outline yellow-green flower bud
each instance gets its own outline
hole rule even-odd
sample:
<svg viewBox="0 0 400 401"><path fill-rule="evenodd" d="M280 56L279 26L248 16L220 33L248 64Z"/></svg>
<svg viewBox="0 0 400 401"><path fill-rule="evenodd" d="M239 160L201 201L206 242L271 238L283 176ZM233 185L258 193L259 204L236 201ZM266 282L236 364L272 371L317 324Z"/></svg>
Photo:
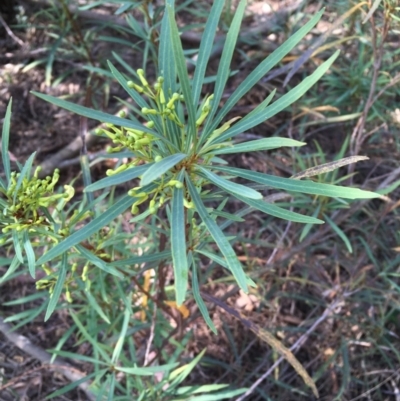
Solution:
<svg viewBox="0 0 400 401"><path fill-rule="evenodd" d="M180 95L178 93L174 93L170 99L167 104L167 108L169 109L173 109L174 107L174 105L175 101L179 99Z"/></svg>
<svg viewBox="0 0 400 401"><path fill-rule="evenodd" d="M155 115L159 114L157 110L153 109L148 109L150 108L143 107L141 110L142 113L146 115L149 114Z"/></svg>
<svg viewBox="0 0 400 401"><path fill-rule="evenodd" d="M131 209L131 214L134 215L138 214L139 213L139 209L137 205L134 204Z"/></svg>
<svg viewBox="0 0 400 401"><path fill-rule="evenodd" d="M164 92L162 88L161 87L160 85L160 91L159 96L160 102L161 104L165 104L166 101Z"/></svg>
<svg viewBox="0 0 400 401"><path fill-rule="evenodd" d="M129 88L134 88L137 92L142 93L144 92L144 89L138 85L136 84L132 81L128 81L127 84Z"/></svg>
<svg viewBox="0 0 400 401"><path fill-rule="evenodd" d="M126 112L123 110L121 110L118 114L119 117L124 118L126 117Z"/></svg>
<svg viewBox="0 0 400 401"><path fill-rule="evenodd" d="M161 155L157 155L154 160L155 160L156 163L164 159L163 158Z"/></svg>
<svg viewBox="0 0 400 401"><path fill-rule="evenodd" d="M65 296L66 294L66 299L68 303L72 303L73 300L72 299L71 294L69 290L67 290Z"/></svg>
<svg viewBox="0 0 400 401"><path fill-rule="evenodd" d="M154 121L148 121L147 126L149 128L153 128L155 125Z"/></svg>
<svg viewBox="0 0 400 401"><path fill-rule="evenodd" d="M138 68L137 73L141 82L144 87L148 87L149 85L147 81L144 76L144 71L143 69L139 69Z"/></svg>

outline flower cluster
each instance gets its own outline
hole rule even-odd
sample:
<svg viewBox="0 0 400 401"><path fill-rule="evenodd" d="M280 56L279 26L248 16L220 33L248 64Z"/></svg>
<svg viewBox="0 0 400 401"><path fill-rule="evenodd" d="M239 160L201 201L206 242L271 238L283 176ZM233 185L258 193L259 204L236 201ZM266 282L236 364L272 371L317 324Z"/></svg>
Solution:
<svg viewBox="0 0 400 401"><path fill-rule="evenodd" d="M55 170L52 177L48 176L44 179L40 179L38 175L41 168L37 167L33 176L26 175L21 179L21 173L12 172L10 178L10 183L7 190L0 189L1 205L3 208L0 220L0 226L4 234L12 230L20 231L27 229L31 232L40 227L48 230L48 222L46 217L40 211L40 207L48 208L57 204L61 199L65 203L74 196L74 188L66 184L64 187L65 192L56 194L54 192L55 186L59 179L59 170Z"/></svg>

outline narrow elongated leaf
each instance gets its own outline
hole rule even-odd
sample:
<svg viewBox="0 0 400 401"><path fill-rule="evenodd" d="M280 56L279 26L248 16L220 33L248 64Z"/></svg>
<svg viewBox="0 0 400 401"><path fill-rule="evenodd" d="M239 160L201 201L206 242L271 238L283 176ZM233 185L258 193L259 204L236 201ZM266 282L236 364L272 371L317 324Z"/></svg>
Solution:
<svg viewBox="0 0 400 401"><path fill-rule="evenodd" d="M282 147L295 147L304 146L306 143L287 138L272 137L258 140L254 140L234 145L231 147L225 147L211 152L214 154L223 154L240 153L256 151L267 150L274 149Z"/></svg>
<svg viewBox="0 0 400 401"><path fill-rule="evenodd" d="M62 258L61 266L58 270L58 276L57 281L52 294L51 294L49 303L46 312L45 316L44 321L47 321L55 309L63 289L66 277L67 268L68 262L68 255L65 253Z"/></svg>
<svg viewBox="0 0 400 401"><path fill-rule="evenodd" d="M136 167L130 168L122 172L102 179L90 185L84 189L84 192L89 192L124 183L138 177L143 174L144 174L147 169L153 165L153 162L148 164L142 165Z"/></svg>
<svg viewBox="0 0 400 401"><path fill-rule="evenodd" d="M23 237L24 247L27 258L28 263L28 267L30 275L35 279L35 254L31 243L29 238L28 231L24 229Z"/></svg>
<svg viewBox="0 0 400 401"><path fill-rule="evenodd" d="M189 150L189 146L192 142L197 140L196 135L196 114L187 68L177 25L176 25L174 9L167 3L166 10L168 15L170 34L170 39L172 43L173 52L178 75L187 110L188 116L187 148L186 151Z"/></svg>
<svg viewBox="0 0 400 401"><path fill-rule="evenodd" d="M11 171L10 163L10 159L8 151L9 145L9 136L11 116L12 102L12 97L9 102L7 107L5 116L2 129L2 145L1 150L4 170L6 177L7 185L9 184Z"/></svg>
<svg viewBox="0 0 400 401"><path fill-rule="evenodd" d="M325 214L324 213L324 217L327 222L331 227L336 234L341 238L346 246L347 250L351 253L353 252L352 249L351 243L349 239L343 231L338 227L336 223Z"/></svg>
<svg viewBox="0 0 400 401"><path fill-rule="evenodd" d="M221 56L217 74L216 82L214 90L214 97L211 109L206 121L204 128L201 135L201 142L205 140L212 132L211 125L214 126L214 120L213 118L217 110L224 91L224 89L230 73L230 66L234 50L235 50L238 36L246 5L246 0L241 0L236 10L230 27L228 31Z"/></svg>
<svg viewBox="0 0 400 401"><path fill-rule="evenodd" d="M172 45L170 27L167 10L165 10L162 20L161 27L160 37L159 54L159 69L164 79L163 86L164 93L168 93L170 89L172 93L176 92L176 66L174 58L174 54ZM173 11L174 8L174 0L167 0L166 3L170 6Z"/></svg>
<svg viewBox="0 0 400 401"><path fill-rule="evenodd" d="M184 192L183 188L174 188L172 197L171 218L171 249L173 264L175 284L176 302L178 306L182 305L185 299L188 283L188 268L189 270L186 243L185 218L184 203L183 205ZM183 179L183 171L178 179L181 182Z"/></svg>
<svg viewBox="0 0 400 401"><path fill-rule="evenodd" d="M225 0L214 1L214 2L210 11L201 40L192 86L193 96L193 102L196 107L199 100L200 96L206 69L208 62L211 53L217 27L225 2Z"/></svg>
<svg viewBox="0 0 400 401"><path fill-rule="evenodd" d="M178 153L167 157L158 162L153 164L143 175L141 181L141 186L149 184L158 178L163 174L168 171L177 164L184 159L188 155L180 153Z"/></svg>
<svg viewBox="0 0 400 401"><path fill-rule="evenodd" d="M339 51L336 51L333 55L314 71L314 73L307 77L302 82L265 109L254 115L253 118L240 121L220 136L216 138L213 142L223 142L223 141L258 125L286 108L296 101L308 91L325 73L339 55Z"/></svg>
<svg viewBox="0 0 400 401"><path fill-rule="evenodd" d="M231 245L222 231L208 213L195 187L187 175L186 176L186 181L189 192L197 211L220 250L226 259L228 265L240 288L247 292L246 276L241 265Z"/></svg>
<svg viewBox="0 0 400 401"><path fill-rule="evenodd" d="M109 208L106 212L102 214L93 220L84 227L70 235L69 237L59 243L42 256L36 263L38 265L48 262L64 252L88 238L89 236L98 231L124 212L138 199L127 195L126 195Z"/></svg>
<svg viewBox="0 0 400 401"><path fill-rule="evenodd" d="M111 360L108 354L103 348L102 344L96 339L98 338L93 338L89 333L87 329L84 325L79 319L77 314L73 311L71 309L70 313L70 317L71 316L83 337L93 346L94 351L98 353L103 359L106 363L111 364Z"/></svg>
<svg viewBox="0 0 400 401"><path fill-rule="evenodd" d="M137 375L142 376L154 376L155 373L160 372L167 372L180 364L177 363L172 363L168 364L159 366L137 367L115 367L116 370L119 371L129 374Z"/></svg>
<svg viewBox="0 0 400 401"><path fill-rule="evenodd" d="M128 94L141 108L145 107L149 108L149 105L144 99L134 88L130 88L127 83L127 81L124 77L116 68L111 62L112 61L108 61L108 65L112 74L113 75Z"/></svg>
<svg viewBox="0 0 400 401"><path fill-rule="evenodd" d="M262 199L262 194L255 190L249 187L239 184L230 181L224 178L217 175L201 166L198 166L198 168L206 177L208 179L213 183L219 187L230 192L252 199Z"/></svg>
<svg viewBox="0 0 400 401"><path fill-rule="evenodd" d="M200 291L197 273L197 271L193 261L192 270L192 290L193 296L198 307L205 321L214 334L217 334L217 330L210 317L207 307L204 302L201 296Z"/></svg>
<svg viewBox="0 0 400 401"><path fill-rule="evenodd" d="M317 224L323 224L323 221L313 217L307 216L281 208L276 205L266 202L262 200L256 200L250 199L240 196L236 194L231 194L238 199L252 207L259 210L263 212L282 219L290 221L302 223Z"/></svg>
<svg viewBox="0 0 400 401"><path fill-rule="evenodd" d="M124 312L124 317L120 334L114 349L111 361L115 365L121 353L125 339L129 323L131 313L129 308L127 306ZM129 297L129 300L131 300L131 297Z"/></svg>
<svg viewBox="0 0 400 401"><path fill-rule="evenodd" d="M215 129L232 107L264 76L288 54L306 35L319 21L325 9L322 9L308 22L294 34L284 43L274 51L255 68L240 84L224 105L214 120L213 124L210 128L210 131Z"/></svg>
<svg viewBox="0 0 400 401"><path fill-rule="evenodd" d="M110 320L98 303L96 299L89 291L85 291L85 294L88 300L88 302L91 308L108 324L110 324Z"/></svg>
<svg viewBox="0 0 400 401"><path fill-rule="evenodd" d="M136 123L130 120L122 118L96 110L75 104L52 96L43 94L33 91L31 93L40 98L55 105L75 113L79 115L103 122L125 127L135 129L149 133L158 138L163 139L159 134L152 130L141 124Z"/></svg>
<svg viewBox="0 0 400 401"><path fill-rule="evenodd" d="M107 273L111 274L121 279L124 277L118 270L108 264L84 247L80 245L75 245L76 248L78 252L94 265L96 266Z"/></svg>
<svg viewBox="0 0 400 401"><path fill-rule="evenodd" d="M12 261L9 265L8 269L7 270L2 276L0 279L0 284L4 283L17 269L20 265L21 263L17 255L15 255L12 260Z"/></svg>
<svg viewBox="0 0 400 401"><path fill-rule="evenodd" d="M148 263L161 261L167 259L171 257L171 252L168 250L165 251L153 254L138 256L126 259L115 261L110 264L113 266L119 267L136 265L136 264L140 265L143 263Z"/></svg>
<svg viewBox="0 0 400 401"><path fill-rule="evenodd" d="M298 192L331 197L339 197L349 199L367 199L379 197L380 195L376 193L355 188L331 185L329 184L318 183L311 181L304 181L288 178L284 178L247 170L231 167L217 166L213 166L213 168L227 173L236 176L274 188L281 189L293 192Z"/></svg>

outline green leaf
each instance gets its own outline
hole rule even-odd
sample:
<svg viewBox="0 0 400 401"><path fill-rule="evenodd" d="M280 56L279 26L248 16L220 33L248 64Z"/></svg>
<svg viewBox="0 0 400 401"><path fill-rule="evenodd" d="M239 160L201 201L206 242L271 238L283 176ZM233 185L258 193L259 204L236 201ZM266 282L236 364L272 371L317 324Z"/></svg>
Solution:
<svg viewBox="0 0 400 401"><path fill-rule="evenodd" d="M170 363L172 364L168 364L159 366L137 367L122 367L116 366L115 369L122 372L129 374L141 376L154 376L155 373L160 372L167 372L179 365L177 364L179 363Z"/></svg>
<svg viewBox="0 0 400 401"><path fill-rule="evenodd" d="M121 279L125 276L116 269L108 264L81 245L75 245L76 250L85 258L89 261L94 265L104 271Z"/></svg>
<svg viewBox="0 0 400 401"><path fill-rule="evenodd" d="M49 303L46 312L45 316L44 321L48 320L55 309L63 289L66 277L68 262L68 256L65 252L63 255L60 268L58 270L58 276L57 281L52 294L51 294Z"/></svg>
<svg viewBox="0 0 400 401"><path fill-rule="evenodd" d="M79 115L103 122L125 127L135 129L149 133L154 136L160 139L165 139L158 134L154 131L148 128L144 125L136 123L130 120L122 118L96 110L75 104L52 96L43 94L31 90L31 93L40 98L55 105L75 113Z"/></svg>
<svg viewBox="0 0 400 401"><path fill-rule="evenodd" d="M258 140L254 140L250 141L244 143L236 144L230 147L225 147L215 150L209 153L216 154L223 154L240 153L256 151L267 150L274 149L282 147L295 147L304 146L306 143L287 138L272 137Z"/></svg>
<svg viewBox="0 0 400 401"><path fill-rule="evenodd" d="M210 317L208 311L207 307L201 297L200 292L199 285L196 268L193 261L192 270L192 293L199 310L208 326L212 331L215 334L217 334L217 330Z"/></svg>
<svg viewBox="0 0 400 401"><path fill-rule="evenodd" d="M171 249L173 264L175 284L176 302L178 306L182 305L185 299L188 283L188 272L189 268L188 263L186 243L185 220L185 214L183 200L184 196L184 192L183 188L174 188L172 197L171 216ZM183 177L183 173L182 171L178 180L182 181Z"/></svg>
<svg viewBox="0 0 400 401"><path fill-rule="evenodd" d="M143 174L140 185L143 186L149 184L158 178L163 174L168 171L177 164L184 159L188 155L180 153L178 153L169 156L154 164Z"/></svg>
<svg viewBox="0 0 400 401"><path fill-rule="evenodd" d="M111 361L113 365L117 365L116 364L121 353L123 348L123 344L124 344L130 319L131 312L131 308L127 306L126 307L124 313L124 317L121 330L117 341L114 349ZM132 299L129 296L129 300L128 302Z"/></svg>
<svg viewBox="0 0 400 401"><path fill-rule="evenodd" d="M100 354L104 361L108 363L109 364L111 364L111 360L107 352L103 349L104 345L100 342L99 342L97 338L93 338L89 333L87 329L79 319L76 313L72 310L69 311L70 316L71 316L83 337L93 346L94 355L96 355L96 353Z"/></svg>
<svg viewBox="0 0 400 401"><path fill-rule="evenodd" d="M249 187L239 184L230 181L224 178L217 175L206 169L201 166L197 166L200 171L213 183L219 187L227 191L231 192L235 194L239 194L245 197L252 199L261 199L263 198L262 194L255 190Z"/></svg>
<svg viewBox="0 0 400 401"><path fill-rule="evenodd" d="M171 257L171 253L169 250L165 250L165 251L153 254L131 257L133 258L124 259L112 262L111 265L118 267L137 265L142 265L140 264L147 263L156 262L168 259Z"/></svg>
<svg viewBox="0 0 400 401"><path fill-rule="evenodd" d="M294 212L287 210L270 203L266 202L262 200L255 200L246 198L242 196L236 194L232 194L233 196L252 207L270 215L286 220L296 222L302 223L317 224L323 224L323 221L313 217L307 216Z"/></svg>
<svg viewBox="0 0 400 401"><path fill-rule="evenodd" d="M224 89L230 73L230 66L234 50L235 50L238 36L246 5L246 0L241 0L236 10L235 10L232 22L227 34L220 59L214 91L214 98L212 103L212 107L208 116L203 130L201 136L201 142L211 134L212 130L210 127L214 122L213 118L217 110L224 91Z"/></svg>
<svg viewBox="0 0 400 401"><path fill-rule="evenodd" d="M168 94L170 89L172 93L176 92L176 77L177 75L176 70L176 66L174 58L174 54L172 45L169 20L167 11L165 10L162 20L161 27L160 37L159 52L159 68L161 75L164 79L163 86L164 93ZM166 3L170 5L171 9L175 6L173 5L174 1L168 0Z"/></svg>
<svg viewBox="0 0 400 401"><path fill-rule="evenodd" d="M72 247L87 239L89 236L98 231L124 212L138 199L127 195L126 195L109 208L107 211L93 220L84 227L70 235L69 237L59 243L42 256L35 264L39 265L43 264L55 258L61 254L67 251Z"/></svg>
<svg viewBox="0 0 400 401"><path fill-rule="evenodd" d="M23 237L24 247L27 258L28 263L28 267L30 275L35 279L35 254L31 243L29 238L28 231L24 229Z"/></svg>
<svg viewBox="0 0 400 401"><path fill-rule="evenodd" d="M2 146L1 151L3 162L4 171L6 176L7 184L9 184L10 180L11 170L10 163L10 159L8 151L9 145L9 139L10 125L11 117L12 101L11 97L7 107L5 116L2 129Z"/></svg>
<svg viewBox="0 0 400 401"><path fill-rule="evenodd" d="M356 188L338 186L310 181L304 181L288 178L284 178L247 170L231 167L217 166L213 166L213 168L224 172L233 175L274 188L281 189L293 192L298 192L331 197L336 197L350 199L367 199L379 197L380 195L372 192L363 190Z"/></svg>
<svg viewBox="0 0 400 401"><path fill-rule="evenodd" d="M349 239L346 235L337 225L337 224L324 213L324 217L327 222L331 227L336 234L341 238L346 246L347 250L351 253L353 252L352 249L352 247Z"/></svg>
<svg viewBox="0 0 400 401"><path fill-rule="evenodd" d="M196 252L203 255L227 269L229 269L228 265L225 261L225 259L214 253L209 252L204 250L196 249ZM246 277L247 283L250 286L255 288L258 286L257 285L250 277Z"/></svg>
<svg viewBox="0 0 400 401"><path fill-rule="evenodd" d="M286 108L296 101L308 91L325 73L328 70L339 54L339 49L327 60L310 75L306 78L298 85L291 90L265 109L254 115L253 118L240 121L226 131L212 142L223 142L223 141L258 125Z"/></svg>
<svg viewBox="0 0 400 401"><path fill-rule="evenodd" d="M0 284L4 283L7 279L9 277L15 272L20 265L21 263L17 255L15 255L12 260L12 261L9 265L8 269L7 270L2 276L0 280Z"/></svg>
<svg viewBox="0 0 400 401"><path fill-rule="evenodd" d="M284 43L274 51L266 58L243 80L224 105L214 120L213 124L210 128L210 131L214 130L217 126L236 103L264 76L288 54L306 35L318 22L323 14L324 10L321 10L307 23L294 34Z"/></svg>
<svg viewBox="0 0 400 401"><path fill-rule="evenodd" d="M166 9L169 21L170 37L172 44L173 52L178 75L181 86L182 94L183 94L188 115L188 125L187 140L185 149L187 152L193 141L197 141L196 119L196 115L190 83L181 41L175 19L175 14L171 5L167 4Z"/></svg>
<svg viewBox="0 0 400 401"><path fill-rule="evenodd" d="M124 183L138 177L143 174L147 169L153 165L153 162L148 164L142 165L130 168L122 172L102 179L90 185L84 189L84 192L89 192Z"/></svg>
<svg viewBox="0 0 400 401"><path fill-rule="evenodd" d="M87 290L85 292L85 296L87 297L89 305L107 324L111 324L110 320L91 293Z"/></svg>
<svg viewBox="0 0 400 401"><path fill-rule="evenodd" d="M226 259L228 265L239 286L243 291L247 292L247 287L246 276L240 263L232 247L222 231L208 213L195 187L187 175L186 176L186 181L189 192L197 211L220 250Z"/></svg>
<svg viewBox="0 0 400 401"><path fill-rule="evenodd" d="M128 82L124 77L109 60L107 62L111 72L114 77L116 78L119 83L133 100L142 108L145 107L149 108L149 105L144 99L134 88L130 88L127 83Z"/></svg>
<svg viewBox="0 0 400 401"><path fill-rule="evenodd" d="M198 104L204 79L206 69L212 49L212 44L213 44L218 24L225 2L225 0L220 0L218 1L214 1L207 20L201 40L192 86L193 98L193 102L195 106Z"/></svg>

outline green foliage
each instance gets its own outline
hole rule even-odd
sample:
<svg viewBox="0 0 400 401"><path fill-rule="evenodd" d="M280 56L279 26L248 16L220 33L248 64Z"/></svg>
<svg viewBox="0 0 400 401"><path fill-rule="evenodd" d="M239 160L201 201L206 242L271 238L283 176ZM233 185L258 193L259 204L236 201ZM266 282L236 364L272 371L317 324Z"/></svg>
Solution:
<svg viewBox="0 0 400 401"><path fill-rule="evenodd" d="M54 193L59 173L42 180L38 178L37 171L31 176L33 155L18 172L11 172L8 150L11 102L7 111L2 138L2 154L7 183L1 183L1 243L14 247L16 255L1 282L10 279L21 264L27 263L31 275L35 278L35 269L42 268L46 276L37 282L37 289L48 291L46 321L57 308L69 308L75 325L83 339L93 345L95 372L86 379L95 378L94 391L101 400L106 393L112 400L114 390L128 395L132 390L115 380L119 373L135 376L133 380L141 399L158 399L200 400L202 391L217 400L240 394L243 390L225 390L220 386L188 387L180 385L200 359L201 354L189 364L176 369L176 362L162 366L139 368L135 346L128 334L145 324L136 314L145 312L145 301L131 291L131 281L162 263L172 265L174 273L174 286L167 291L171 299L173 291L178 309L189 296L195 300L208 325L215 330L202 299L199 286L200 257L210 259L226 268L245 292L254 283L246 274L236 254L232 238L224 233L224 226L239 219L223 209L232 198L266 214L290 221L311 225L324 223L318 217L326 212L322 202L309 212L316 216L307 216L270 203L264 199L263 190L271 188L326 198L369 199L379 195L367 191L319 182L278 177L225 165L219 155L289 147L304 146L303 142L276 137L237 144L236 136L267 120L291 105L307 92L330 68L339 54L335 53L296 86L274 101L274 91L255 109L245 117L236 116L224 121L240 99L293 49L318 22L322 15L322 10L256 67L238 87L221 108L221 101L230 73L230 67L247 1L241 0L231 21L212 93L201 98L212 45L224 6L223 0L214 2L206 24L193 78L189 76L175 16L174 1L167 0L164 12L160 14L160 40L157 54L152 50L149 32L143 31L130 19L130 24L148 43L148 54L157 59L158 67L156 82L150 82L143 69L122 73L109 61L111 74L137 105L131 108L136 114L121 113L116 116L39 93L34 95L55 105L105 124L95 134L110 138L114 145L108 149L111 157L118 152L125 151L131 156L127 162L107 172L107 177L86 187L86 193L107 189L96 201L84 200L67 208L67 203L73 195L72 186L66 186L64 193ZM129 209L133 216L134 232L126 233L121 226L121 217ZM116 200L114 187L137 178L141 180ZM325 218L346 244L347 238L326 214ZM166 373L159 382L142 378L156 372ZM158 343L170 341L166 331L160 330L156 333ZM116 340L103 345L98 340L103 331ZM154 319L171 329L170 325L160 313ZM126 1L121 7L121 13L133 5ZM165 249L160 248L161 237L168 239ZM232 181L236 177L246 180L245 184ZM58 302L63 293L67 303ZM147 238L146 244L140 244L140 237ZM81 320L92 322L88 328ZM66 388L52 395L62 394ZM123 65L117 54L115 59Z"/></svg>

